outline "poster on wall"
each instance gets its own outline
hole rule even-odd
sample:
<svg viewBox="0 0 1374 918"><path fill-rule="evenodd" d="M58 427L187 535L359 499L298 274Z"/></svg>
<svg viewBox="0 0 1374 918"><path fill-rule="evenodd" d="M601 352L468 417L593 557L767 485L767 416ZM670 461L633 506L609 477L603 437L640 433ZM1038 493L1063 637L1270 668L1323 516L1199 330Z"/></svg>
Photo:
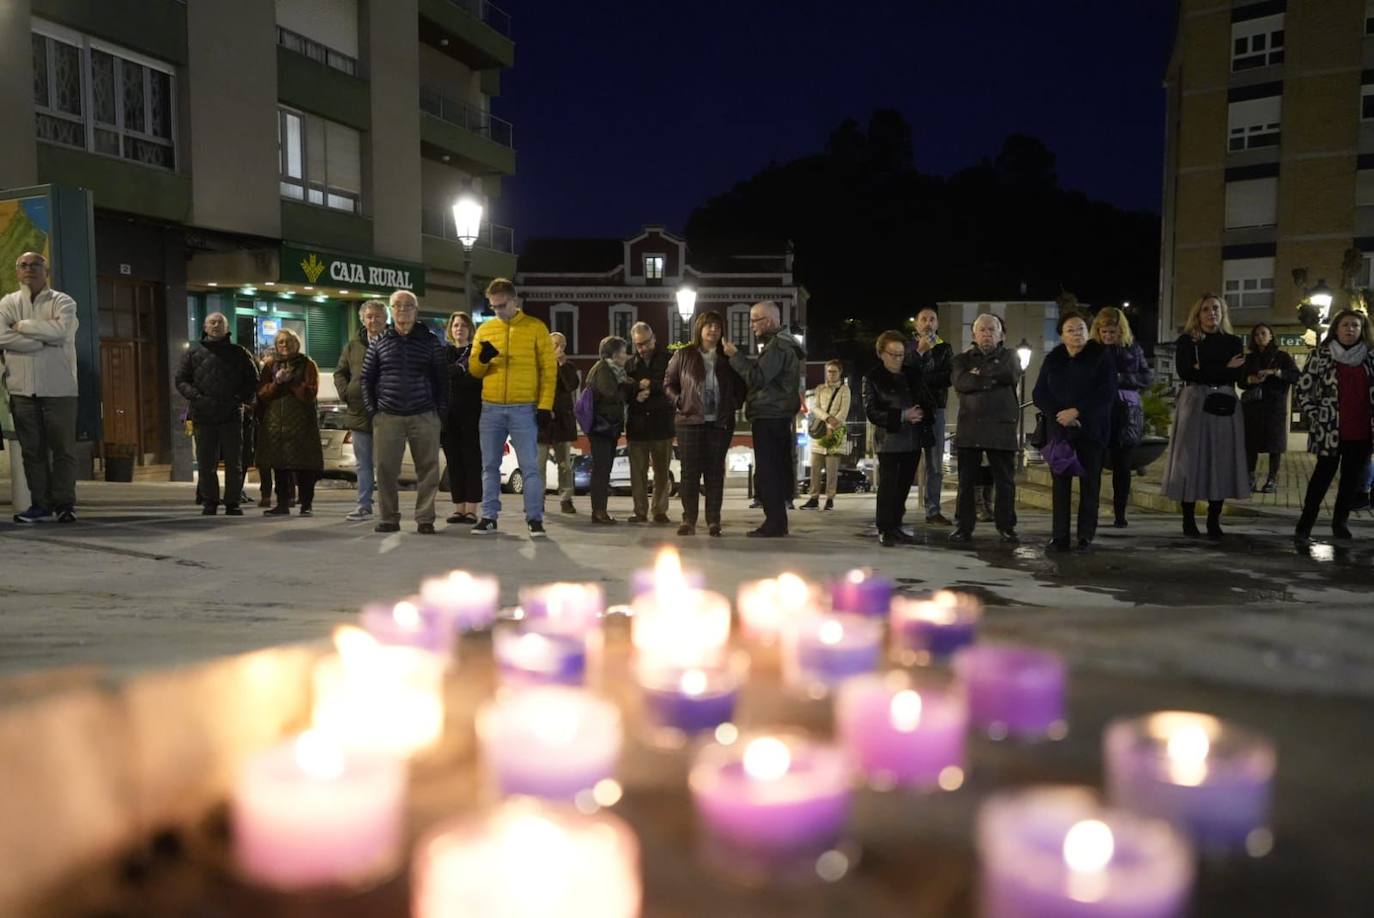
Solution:
<svg viewBox="0 0 1374 918"><path fill-rule="evenodd" d="M52 256L50 245L51 227L51 214L47 195L0 200L0 265L10 266L15 264L21 254L30 251L40 252L51 264Z"/></svg>

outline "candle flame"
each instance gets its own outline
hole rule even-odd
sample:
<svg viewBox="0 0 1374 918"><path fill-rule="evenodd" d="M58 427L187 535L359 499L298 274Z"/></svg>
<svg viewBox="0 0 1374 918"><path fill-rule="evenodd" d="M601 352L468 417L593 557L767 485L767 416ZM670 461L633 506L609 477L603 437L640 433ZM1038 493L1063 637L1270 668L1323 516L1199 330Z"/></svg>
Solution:
<svg viewBox="0 0 1374 918"><path fill-rule="evenodd" d="M393 618L399 627L412 631L420 629L421 619L419 609L415 604L408 601L402 601L395 604L393 608Z"/></svg>
<svg viewBox="0 0 1374 918"><path fill-rule="evenodd" d="M790 751L785 743L778 739L769 737L752 740L745 749L742 760L744 772L752 779L762 781L775 781L784 776L790 768L791 762Z"/></svg>
<svg viewBox="0 0 1374 918"><path fill-rule="evenodd" d="M381 645L374 637L362 629L351 625L342 625L335 629L333 640L336 648L345 666L351 668L361 665L367 665L371 662L377 660Z"/></svg>
<svg viewBox="0 0 1374 918"><path fill-rule="evenodd" d="M844 635L844 629L842 623L833 619L824 622L820 627L818 636L821 643L832 646L840 643Z"/></svg>
<svg viewBox="0 0 1374 918"><path fill-rule="evenodd" d="M679 551L674 546L666 545L657 554L654 566L654 580L656 592L666 593L675 591L686 587Z"/></svg>
<svg viewBox="0 0 1374 918"><path fill-rule="evenodd" d="M1199 724L1188 724L1175 731L1167 740L1166 750L1170 780L1184 786L1198 786L1205 780L1207 772L1206 761L1210 751L1210 740L1205 729Z"/></svg>
<svg viewBox="0 0 1374 918"><path fill-rule="evenodd" d="M693 697L699 696L705 692L707 687L707 676L701 669L692 669L683 673L680 679L679 686L683 694Z"/></svg>
<svg viewBox="0 0 1374 918"><path fill-rule="evenodd" d="M864 582L867 578L867 572L862 569L851 569L846 575L846 580L851 583L858 584Z"/></svg>
<svg viewBox="0 0 1374 918"><path fill-rule="evenodd" d="M578 734L580 723L576 712L571 706L551 701L535 713L531 723L531 730L540 741L552 746L566 746L571 744Z"/></svg>
<svg viewBox="0 0 1374 918"><path fill-rule="evenodd" d="M295 760L301 771L311 777L323 780L332 780L341 776L346 768L342 750L323 733L317 730L307 730L298 736L294 744Z"/></svg>
<svg viewBox="0 0 1374 918"><path fill-rule="evenodd" d="M1110 863L1114 854L1114 837L1109 827L1101 820L1083 820L1074 824L1066 834L1063 844L1063 859L1070 870L1079 873L1088 873L1101 871Z"/></svg>
<svg viewBox="0 0 1374 918"><path fill-rule="evenodd" d="M904 733L914 733L920 724L922 713L922 699L916 691L907 688L894 694L890 703L890 720L895 730Z"/></svg>

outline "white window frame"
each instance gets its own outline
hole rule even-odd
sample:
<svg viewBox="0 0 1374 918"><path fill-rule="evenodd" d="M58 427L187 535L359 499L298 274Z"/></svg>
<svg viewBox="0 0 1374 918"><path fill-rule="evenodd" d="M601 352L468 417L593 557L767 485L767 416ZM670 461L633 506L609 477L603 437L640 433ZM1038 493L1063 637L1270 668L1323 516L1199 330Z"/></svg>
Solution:
<svg viewBox="0 0 1374 918"><path fill-rule="evenodd" d="M580 343L579 330L579 311L576 305L568 303L558 303L550 307L549 315L550 319L549 326L551 331L558 331L555 316L566 314L571 315L572 327L572 333L569 337L567 354L576 355L581 353L578 348Z"/></svg>
<svg viewBox="0 0 1374 918"><path fill-rule="evenodd" d="M1232 259L1223 262L1223 295L1228 306L1234 309L1273 309L1275 290L1274 283L1275 259L1271 257Z"/></svg>
<svg viewBox="0 0 1374 918"><path fill-rule="evenodd" d="M608 335L617 335L625 339L628 344L630 340L630 330L638 320L637 307L631 304L621 303L611 306L608 312ZM625 327L625 334L620 336L617 326L617 318L620 314L628 316L628 323Z"/></svg>
<svg viewBox="0 0 1374 918"><path fill-rule="evenodd" d="M320 137L327 138L330 123L359 135L359 176L362 172L362 134L352 127L279 104L277 108L277 130L280 194L284 199L340 212L362 214L362 188L355 191L331 185L327 174L318 180L309 174L310 151L309 146L309 121L321 122ZM300 176L289 175L286 156L287 125L292 118L300 122ZM319 159L328 166L328 142L326 138L326 149ZM336 206L335 200L347 203L352 206Z"/></svg>
<svg viewBox="0 0 1374 918"><path fill-rule="evenodd" d="M1231 31L1231 70L1235 72L1281 64L1285 57L1285 13L1279 13L1233 23Z"/></svg>
<svg viewBox="0 0 1374 918"><path fill-rule="evenodd" d="M1276 225L1277 219L1277 176L1264 178L1245 180L1226 183L1225 216L1225 228L1229 230ZM1273 190L1269 197L1263 219L1255 220L1248 217L1239 216L1235 213L1240 209L1239 202L1233 201L1233 195L1241 195L1255 190L1261 182Z"/></svg>
<svg viewBox="0 0 1374 918"><path fill-rule="evenodd" d="M666 253L645 253L641 258L645 280L663 280L666 273ZM657 271L651 270L651 265Z"/></svg>
<svg viewBox="0 0 1374 918"><path fill-rule="evenodd" d="M1280 141L1282 109L1282 96L1271 96L1228 103L1228 152L1239 152L1249 149L1278 146Z"/></svg>
<svg viewBox="0 0 1374 918"><path fill-rule="evenodd" d="M751 308L751 304L743 303L736 303L727 308L726 315L727 327L725 331L727 338L747 353L753 353L755 348L755 337L752 330L752 325L749 321L749 315ZM734 331L736 323L735 316L740 314L744 316L742 327L747 329L748 341L737 340Z"/></svg>

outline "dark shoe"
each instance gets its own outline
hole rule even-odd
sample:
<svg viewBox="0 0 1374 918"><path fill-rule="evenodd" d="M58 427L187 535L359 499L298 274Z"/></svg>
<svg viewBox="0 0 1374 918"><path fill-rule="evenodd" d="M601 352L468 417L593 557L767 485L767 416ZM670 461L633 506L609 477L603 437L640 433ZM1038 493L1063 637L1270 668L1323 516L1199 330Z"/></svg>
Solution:
<svg viewBox="0 0 1374 918"><path fill-rule="evenodd" d="M656 514L653 518L653 523L660 525L672 525L673 520L665 514Z"/></svg>
<svg viewBox="0 0 1374 918"><path fill-rule="evenodd" d="M528 533L531 538L543 538L548 536L543 524L542 519L536 519L534 520L527 520L527 529Z"/></svg>
<svg viewBox="0 0 1374 918"><path fill-rule="evenodd" d="M758 498L754 498L749 505L748 505L750 509L758 509L762 506L760 501Z"/></svg>
<svg viewBox="0 0 1374 918"><path fill-rule="evenodd" d="M417 533L423 535L434 535L436 531L433 523L425 522L417 523Z"/></svg>
<svg viewBox="0 0 1374 918"><path fill-rule="evenodd" d="M230 505L225 507L225 516L244 516L243 511L239 505Z"/></svg>
<svg viewBox="0 0 1374 918"><path fill-rule="evenodd" d="M1353 539L1353 534L1346 524L1342 522L1338 523L1333 521L1332 526L1333 539L1346 540Z"/></svg>
<svg viewBox="0 0 1374 918"><path fill-rule="evenodd" d="M1116 528L1127 528L1128 524L1126 517L1123 515L1119 515L1114 518L1113 527Z"/></svg>
<svg viewBox="0 0 1374 918"><path fill-rule="evenodd" d="M999 530L1000 539L1003 543L1014 544L1018 544L1020 540L1014 529L1009 529L1005 530Z"/></svg>
<svg viewBox="0 0 1374 918"><path fill-rule="evenodd" d="M834 498L827 498L824 507L824 511L834 511Z"/></svg>
<svg viewBox="0 0 1374 918"><path fill-rule="evenodd" d="M364 507L360 506L352 510L345 516L345 520L351 522L357 522L370 520L374 516L371 507Z"/></svg>
<svg viewBox="0 0 1374 918"><path fill-rule="evenodd" d="M58 509L56 517L56 522L61 523L72 523L77 521L77 517L73 508L68 507Z"/></svg>
<svg viewBox="0 0 1374 918"><path fill-rule="evenodd" d="M1206 525L1206 532L1207 538L1213 541L1221 541L1224 537L1224 533L1219 524L1219 522L1209 519Z"/></svg>
<svg viewBox="0 0 1374 918"><path fill-rule="evenodd" d="M399 523L387 522L379 522L374 527L374 532L381 533L389 533L398 532L400 529Z"/></svg>
<svg viewBox="0 0 1374 918"><path fill-rule="evenodd" d="M1268 479L1260 489L1260 493L1271 494L1277 492L1277 486L1274 479Z"/></svg>
<svg viewBox="0 0 1374 918"><path fill-rule="evenodd" d="M760 527L745 534L749 537L760 538L779 538L787 536L788 532Z"/></svg>
<svg viewBox="0 0 1374 918"><path fill-rule="evenodd" d="M814 510L819 509L820 504L818 496L813 496L808 501L801 505L800 509L805 510Z"/></svg>
<svg viewBox="0 0 1374 918"><path fill-rule="evenodd" d="M931 516L927 516L925 521L927 525L950 526L952 525L951 521L941 514L938 513Z"/></svg>
<svg viewBox="0 0 1374 918"><path fill-rule="evenodd" d="M474 520L465 519L466 514L458 513L454 513L446 518L445 522L450 525L459 525L465 523L471 524Z"/></svg>
<svg viewBox="0 0 1374 918"><path fill-rule="evenodd" d="M1311 542L1311 530L1310 526L1305 526L1300 523L1294 533L1294 542L1300 545L1305 545Z"/></svg>
<svg viewBox="0 0 1374 918"><path fill-rule="evenodd" d="M612 525L617 524L619 521L608 513L598 513L594 511L591 520L593 524Z"/></svg>
<svg viewBox="0 0 1374 918"><path fill-rule="evenodd" d="M217 504L203 504L201 512L202 515L213 516L217 513Z"/></svg>
<svg viewBox="0 0 1374 918"><path fill-rule="evenodd" d="M572 500L565 500L561 502L560 510L563 514L576 514L577 510Z"/></svg>
<svg viewBox="0 0 1374 918"><path fill-rule="evenodd" d="M638 514L633 514L625 520L629 523L641 524L646 523L649 521L646 516Z"/></svg>
<svg viewBox="0 0 1374 918"><path fill-rule="evenodd" d="M890 531L884 531L879 534L879 544L884 547L895 547L898 541L894 533Z"/></svg>
<svg viewBox="0 0 1374 918"><path fill-rule="evenodd" d="M712 537L721 537L722 533L722 529L720 524L711 524L708 528L708 534Z"/></svg>
<svg viewBox="0 0 1374 918"><path fill-rule="evenodd" d="M1185 517L1183 521L1182 528L1184 535L1190 537L1198 538L1201 534L1196 524L1195 519L1191 518Z"/></svg>
<svg viewBox="0 0 1374 918"><path fill-rule="evenodd" d="M52 512L45 508L37 505L32 505L26 510L16 514L13 517L14 522L24 524L31 524L51 521L53 516Z"/></svg>
<svg viewBox="0 0 1374 918"><path fill-rule="evenodd" d="M313 511L312 507L308 506L302 506L298 512L299 515L305 517L309 517L313 516Z"/></svg>
<svg viewBox="0 0 1374 918"><path fill-rule="evenodd" d="M962 530L956 530L948 536L948 541L952 543L969 543L973 540L970 532Z"/></svg>
<svg viewBox="0 0 1374 918"><path fill-rule="evenodd" d="M1077 542L1077 548L1081 551L1085 551L1090 549L1092 544L1091 540L1084 538L1079 538Z"/></svg>
<svg viewBox="0 0 1374 918"><path fill-rule="evenodd" d="M1045 547L1046 553L1068 553L1071 549L1070 542L1066 539L1052 539L1046 543Z"/></svg>
<svg viewBox="0 0 1374 918"><path fill-rule="evenodd" d="M275 516L290 515L290 508L285 505L276 505L264 511L263 515Z"/></svg>
<svg viewBox="0 0 1374 918"><path fill-rule="evenodd" d="M487 518L483 518L470 529L471 533L480 535L493 534L497 533L497 520Z"/></svg>
<svg viewBox="0 0 1374 918"><path fill-rule="evenodd" d="M678 526L676 534L679 536L694 536L696 533L696 527L694 523L684 522Z"/></svg>

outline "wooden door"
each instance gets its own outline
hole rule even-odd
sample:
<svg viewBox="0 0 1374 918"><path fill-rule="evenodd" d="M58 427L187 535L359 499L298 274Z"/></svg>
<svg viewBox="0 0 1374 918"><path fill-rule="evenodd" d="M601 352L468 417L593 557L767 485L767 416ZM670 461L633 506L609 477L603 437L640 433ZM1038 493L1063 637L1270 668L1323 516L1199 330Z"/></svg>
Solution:
<svg viewBox="0 0 1374 918"><path fill-rule="evenodd" d="M137 343L133 341L119 341L101 340L102 403L104 443L118 445L127 450L135 449L139 443L139 415Z"/></svg>
<svg viewBox="0 0 1374 918"><path fill-rule="evenodd" d="M162 285L123 277L102 276L97 279L103 375L109 372L104 355L106 345L119 345L120 392L114 396L132 427L132 436L122 432L116 441L107 431L105 442L124 444L132 448L142 463L164 461L168 450L167 390L170 383L166 361L163 290ZM104 424L124 423L122 418L116 419L107 401ZM130 366L124 367L126 346L131 349ZM111 384L107 374L104 382L108 389Z"/></svg>

